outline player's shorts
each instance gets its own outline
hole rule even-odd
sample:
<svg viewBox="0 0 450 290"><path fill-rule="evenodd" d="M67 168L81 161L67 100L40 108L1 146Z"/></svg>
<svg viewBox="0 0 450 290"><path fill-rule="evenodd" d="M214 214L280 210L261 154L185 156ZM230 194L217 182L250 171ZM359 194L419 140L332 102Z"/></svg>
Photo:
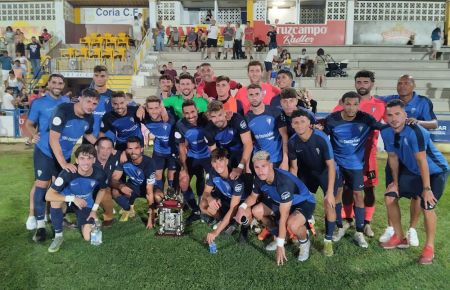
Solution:
<svg viewBox="0 0 450 290"><path fill-rule="evenodd" d="M267 72L272 70L273 69L272 66L272 62L266 62L265 60L264 65L265 65L265 69Z"/></svg>
<svg viewBox="0 0 450 290"><path fill-rule="evenodd" d="M62 169L55 157L51 158L46 155L37 147L35 147L33 156L34 164L35 179L42 181L48 181L52 179L52 176L58 176Z"/></svg>
<svg viewBox="0 0 450 290"><path fill-rule="evenodd" d="M232 40L228 40L230 41L224 41L223 46L223 48L230 49L228 48L233 48L233 44L234 44Z"/></svg>
<svg viewBox="0 0 450 290"><path fill-rule="evenodd" d="M87 224L94 224L95 222L93 219L89 220L87 220L90 214L92 209L88 207L87 207L80 209L73 203L72 203L70 207L68 207L72 210L70 211L75 213L77 220L77 227L80 228L84 225Z"/></svg>
<svg viewBox="0 0 450 290"><path fill-rule="evenodd" d="M229 211L231 202L231 198L226 197L217 190L213 190L211 193L211 195L212 197L220 200L221 206L218 210L218 213L221 219L225 216L228 211Z"/></svg>
<svg viewBox="0 0 450 290"><path fill-rule="evenodd" d="M363 170L361 169L353 170L355 169L347 169L340 167L339 177L338 182L338 187L342 187L345 181L346 186L347 186L354 191L362 191L364 188L364 181Z"/></svg>
<svg viewBox="0 0 450 290"><path fill-rule="evenodd" d="M404 168L399 175L399 197L409 198L408 199L421 197L421 208L428 210L434 209L434 207L426 206L421 196L423 189L422 179L420 175L417 175ZM436 200L439 200L444 192L446 183L449 173L447 170L446 172L430 175L430 186L434 196ZM398 197L393 193L386 193L387 196Z"/></svg>
<svg viewBox="0 0 450 290"><path fill-rule="evenodd" d="M328 169L327 169L322 172L321 173L313 171L308 171L304 172L300 170L298 172L298 178L302 180L302 181L307 187L310 192L315 193L316 193L319 187L322 189L324 195L325 195L328 189ZM334 196L336 196L337 192L339 177L339 172L336 172L334 186Z"/></svg>
<svg viewBox="0 0 450 290"><path fill-rule="evenodd" d="M152 157L155 167L156 170L163 170L167 168L169 170L176 170L177 168L177 162L176 158L172 155L165 156L154 152L152 156Z"/></svg>
<svg viewBox="0 0 450 290"><path fill-rule="evenodd" d="M442 44L441 40L434 40L436 41L432 41L432 50L437 51L439 51L441 48Z"/></svg>
<svg viewBox="0 0 450 290"><path fill-rule="evenodd" d="M304 216L306 220L306 224L308 223L308 219L312 219L311 218L315 209L315 203L311 203L307 201L304 201L300 203L295 205L291 206L289 214L291 214L295 212L296 211L300 212ZM264 195L261 200L262 203L272 210L273 214L273 215L277 221L280 219L279 205L272 200L272 199L267 196Z"/></svg>
<svg viewBox="0 0 450 290"><path fill-rule="evenodd" d="M247 47L253 47L254 43L252 40L244 40L244 46Z"/></svg>
<svg viewBox="0 0 450 290"><path fill-rule="evenodd" d="M187 165L188 173L190 177L202 171L208 172L210 171L212 167L211 165L211 161L210 157L205 158L197 159L190 157L188 157L186 161Z"/></svg>
<svg viewBox="0 0 450 290"><path fill-rule="evenodd" d="M209 38L207 40L207 45L208 49L210 47L217 47L217 39L213 39Z"/></svg>
<svg viewBox="0 0 450 290"><path fill-rule="evenodd" d="M364 186L367 187L374 187L378 185L378 169L376 155L376 151L374 154L370 154L370 157L367 158L370 159L365 161L364 174Z"/></svg>

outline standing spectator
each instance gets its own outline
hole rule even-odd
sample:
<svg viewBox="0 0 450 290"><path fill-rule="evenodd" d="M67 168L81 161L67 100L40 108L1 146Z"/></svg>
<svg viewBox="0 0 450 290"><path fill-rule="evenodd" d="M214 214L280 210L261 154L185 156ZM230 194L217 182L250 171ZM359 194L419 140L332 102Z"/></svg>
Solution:
<svg viewBox="0 0 450 290"><path fill-rule="evenodd" d="M231 27L231 23L229 22L228 22L226 27L223 30L224 41L223 48L223 52L225 55L223 59L226 60L228 56L228 53L232 54L231 53L233 49L233 41L235 33L234 29Z"/></svg>
<svg viewBox="0 0 450 290"><path fill-rule="evenodd" d="M252 55L254 38L254 29L250 21L247 21L247 25L244 31L244 41L245 51L247 59L253 59Z"/></svg>
<svg viewBox="0 0 450 290"><path fill-rule="evenodd" d="M167 65L163 64L165 65L161 65L163 66L159 69L160 74L163 75L164 75L166 70L167 70Z"/></svg>
<svg viewBox="0 0 450 290"><path fill-rule="evenodd" d="M277 47L277 42L276 38L277 34L275 25L272 25L267 35L269 39L269 45L268 43L269 50L270 50Z"/></svg>
<svg viewBox="0 0 450 290"><path fill-rule="evenodd" d="M11 26L8 26L4 34L4 38L7 46L6 46L9 56L13 56L15 52L15 34Z"/></svg>
<svg viewBox="0 0 450 290"><path fill-rule="evenodd" d="M8 51L4 51L2 56L0 56L0 63L2 67L2 80L5 84L5 88L6 86L6 82L8 78L9 74L9 73L12 69L12 62L13 64L12 58L8 55Z"/></svg>
<svg viewBox="0 0 450 290"><path fill-rule="evenodd" d="M173 64L172 62L168 62L167 68L164 73L166 75L167 75L171 76L172 80L172 81L176 81L175 80L177 76L177 71L173 68Z"/></svg>
<svg viewBox="0 0 450 290"><path fill-rule="evenodd" d="M144 19L142 13L138 13L138 19L140 26L142 35L146 35L147 32L145 20Z"/></svg>
<svg viewBox="0 0 450 290"><path fill-rule="evenodd" d="M211 52L213 52L216 57L217 60L218 58L216 54L217 52L217 40L219 32L218 27L214 24L216 24L216 20L212 20L207 30L208 33L207 38L207 55L205 59L209 59L211 55Z"/></svg>
<svg viewBox="0 0 450 290"><path fill-rule="evenodd" d="M199 44L198 47L200 47L201 53L201 59L203 59L207 44L207 36L206 32L205 32L201 29L199 29L198 34L198 40Z"/></svg>
<svg viewBox="0 0 450 290"><path fill-rule="evenodd" d="M190 30L187 36L185 43L185 48L188 49L190 48L190 51L196 51L198 50L197 41L197 34L194 29L190 29Z"/></svg>
<svg viewBox="0 0 450 290"><path fill-rule="evenodd" d="M231 59L240 59L242 56L242 38L244 33L242 28L240 27L240 23L237 23L236 25L236 29L234 41L233 52L233 58Z"/></svg>
<svg viewBox="0 0 450 290"><path fill-rule="evenodd" d="M140 46L140 42L141 44L143 38L142 31L141 23L138 18L138 16L134 16L134 19L132 28L133 34L133 38L135 45L136 49Z"/></svg>
<svg viewBox="0 0 450 290"><path fill-rule="evenodd" d="M44 28L42 34L41 33L42 42L41 42L42 44L48 42L52 36L48 31L46 28Z"/></svg>
<svg viewBox="0 0 450 290"><path fill-rule="evenodd" d="M20 55L25 55L25 43L24 45L25 40L25 36L23 32L19 29L16 29L14 40L15 44L16 44L15 49L16 54L18 52L22 54Z"/></svg>
<svg viewBox="0 0 450 290"><path fill-rule="evenodd" d="M27 45L28 55L28 59L30 60L32 67L33 78L38 78L38 74L40 69L40 62L41 56L40 52L41 46L38 42L35 36L32 37L32 42Z"/></svg>
<svg viewBox="0 0 450 290"><path fill-rule="evenodd" d="M16 59L12 68L12 71L13 69L15 75L18 79L22 79L25 78L26 73L25 69L21 66L20 62L21 61Z"/></svg>
<svg viewBox="0 0 450 290"><path fill-rule="evenodd" d="M178 46L178 50L180 50L180 37L179 32L177 27L173 27L171 34L170 40L171 38L170 44L170 48L173 49L173 45Z"/></svg>
<svg viewBox="0 0 450 290"><path fill-rule="evenodd" d="M323 49L321 48L320 47L317 51L317 54L314 61L314 69L315 83L315 87L325 87L326 83L326 76L325 78L327 62L325 54Z"/></svg>
<svg viewBox="0 0 450 290"><path fill-rule="evenodd" d="M5 82L5 87L9 87L13 88L13 91L14 95L18 95L22 88L25 84L24 80L16 77L14 72L12 69L9 73L8 77Z"/></svg>
<svg viewBox="0 0 450 290"><path fill-rule="evenodd" d="M14 110L15 108L15 99L13 95L13 88L9 87L6 87L5 92L5 93L3 96L3 100L1 104L1 109L4 110ZM7 115L11 115L14 113L12 112L6 112Z"/></svg>
<svg viewBox="0 0 450 290"><path fill-rule="evenodd" d="M307 61L308 63L309 57L306 53L307 52L306 48L303 48L302 51L301 55L298 57L296 66L294 69L294 70L296 77L300 77L303 76L303 77L307 76L308 70Z"/></svg>
<svg viewBox="0 0 450 290"><path fill-rule="evenodd" d="M203 20L203 24L210 24L212 20L213 19L211 10L209 8L207 11L207 14L204 21Z"/></svg>
<svg viewBox="0 0 450 290"><path fill-rule="evenodd" d="M158 21L156 25L157 26L156 31L156 44L155 51L164 51L164 34L165 36L164 26L162 25L162 21Z"/></svg>
<svg viewBox="0 0 450 290"><path fill-rule="evenodd" d="M432 60L436 60L437 58L437 54L441 48L442 42L441 37L442 39L442 35L440 27L438 26L433 30L431 35L432 45L432 52L430 58Z"/></svg>
<svg viewBox="0 0 450 290"><path fill-rule="evenodd" d="M277 47L270 49L264 61L265 69L266 73L265 74L265 78L264 78L267 82L270 80L273 68L273 63L280 62L281 60L278 56L279 52L281 51L281 47Z"/></svg>

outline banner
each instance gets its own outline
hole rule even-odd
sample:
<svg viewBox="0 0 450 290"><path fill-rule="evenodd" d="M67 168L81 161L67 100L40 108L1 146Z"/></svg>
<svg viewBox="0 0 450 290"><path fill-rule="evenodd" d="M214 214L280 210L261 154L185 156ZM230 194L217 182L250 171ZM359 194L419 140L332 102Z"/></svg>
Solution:
<svg viewBox="0 0 450 290"><path fill-rule="evenodd" d="M438 122L438 128L436 129L430 130L431 138L434 142L441 142L450 143L450 121L446 120L441 121L440 119Z"/></svg>
<svg viewBox="0 0 450 290"><path fill-rule="evenodd" d="M277 25L276 29L277 33L277 43L281 46L303 46L334 45L345 45L345 33L346 23L342 20L330 20L325 24L309 24L311 25L303 24L299 25L295 24L291 24ZM262 21L255 21L254 24L255 32L255 36L262 40L267 44L268 42L267 32L271 26Z"/></svg>
<svg viewBox="0 0 450 290"><path fill-rule="evenodd" d="M124 24L133 25L134 17L141 13L143 14L143 8L128 7L124 8L104 7L99 7L97 8L82 8L81 13L80 22L83 24Z"/></svg>

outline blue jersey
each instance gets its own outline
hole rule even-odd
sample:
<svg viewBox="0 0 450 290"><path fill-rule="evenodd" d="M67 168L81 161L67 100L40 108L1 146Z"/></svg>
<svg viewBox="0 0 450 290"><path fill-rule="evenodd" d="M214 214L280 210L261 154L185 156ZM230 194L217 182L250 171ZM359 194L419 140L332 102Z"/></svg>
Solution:
<svg viewBox="0 0 450 290"><path fill-rule="evenodd" d="M155 168L152 159L147 156L143 155L143 160L138 164L134 164L131 160L127 160L124 164L119 164L116 168L117 171L122 171L123 175L122 178L126 181L124 182L130 183L142 189L145 193L146 185L155 185Z"/></svg>
<svg viewBox="0 0 450 290"><path fill-rule="evenodd" d="M252 111L248 111L246 118L249 127L255 141L254 152L262 150L267 151L270 155L270 161L274 163L281 162L282 160L282 138L279 132L279 129L286 126L285 120L279 109L266 106L264 112L256 116Z"/></svg>
<svg viewBox="0 0 450 290"><path fill-rule="evenodd" d="M371 115L361 111L358 111L355 117L352 121L347 121L342 118L341 113L343 111L337 111L327 116L325 120L325 132L329 134L336 162L342 168L354 170L362 170L364 166L364 162L365 144L372 130L377 129L381 129L382 124L377 122Z"/></svg>
<svg viewBox="0 0 450 290"><path fill-rule="evenodd" d="M207 139L205 135L205 126L207 122L204 118L202 114L199 114L197 126L191 124L184 118L178 121L176 125L175 139L178 144L183 143L187 141L188 145L187 156L193 158L197 159L201 159L210 157L210 152L208 146Z"/></svg>
<svg viewBox="0 0 450 290"><path fill-rule="evenodd" d="M228 178L224 178L219 175L214 169L211 169L209 173L206 177L206 184L209 186L214 187L217 192L218 190L222 196L230 200L234 196L239 196L241 200L244 200L246 197L244 193L244 183L240 176L237 180L232 180Z"/></svg>
<svg viewBox="0 0 450 290"><path fill-rule="evenodd" d="M65 103L69 103L70 99L66 96L61 96L56 99L46 94L46 95L37 99L33 102L28 115L28 119L34 123L38 125L38 129L41 139L44 134L48 134L49 126L49 122L53 114L56 107L60 104Z"/></svg>
<svg viewBox="0 0 450 290"><path fill-rule="evenodd" d="M326 134L319 130L313 129L313 133L307 141L302 141L297 134L293 135L289 140L288 145L288 152L289 160L297 160L299 172L312 173L319 174L327 170L327 166L326 161L335 159L330 141Z"/></svg>
<svg viewBox="0 0 450 290"><path fill-rule="evenodd" d="M58 106L55 111L50 125L50 130L60 133L60 138L59 142L63 153L64 159L68 160L71 156L73 148L78 140L85 134L91 134L94 120L92 115L85 115L81 118L75 115L74 106L76 105L72 103L65 103ZM42 135L36 146L46 155L52 158L53 156L49 141L49 134L46 134L43 139Z"/></svg>
<svg viewBox="0 0 450 290"><path fill-rule="evenodd" d="M292 126L292 122L291 117L286 115L284 111L282 111L283 116L285 120L287 128L287 133L289 138L293 136L295 133L295 131ZM313 124L317 123L314 113L302 107L298 106L297 109L303 111L307 112L311 121L311 124Z"/></svg>
<svg viewBox="0 0 450 290"><path fill-rule="evenodd" d="M104 166L98 161L98 158L96 161L94 165L95 166L96 166L103 170L109 180L110 180L114 171L119 164L120 153L119 151L115 153L117 154L111 154Z"/></svg>
<svg viewBox="0 0 450 290"><path fill-rule="evenodd" d="M55 190L60 193L64 195L74 195L79 198L86 200L87 204L87 208L92 208L93 204L94 204L93 193L98 191L98 190L107 188L108 181L105 173L98 167L94 165L92 174L88 176L83 176L78 173L72 173L65 170L62 170L51 186Z"/></svg>
<svg viewBox="0 0 450 290"><path fill-rule="evenodd" d="M99 96L100 96L98 104L95 109L93 113L94 117L94 120L93 135L97 138L99 134L101 125L102 117L103 117L105 113L112 111L111 96L112 98L113 91L109 89L107 89L104 93L100 93Z"/></svg>
<svg viewBox="0 0 450 290"><path fill-rule="evenodd" d="M116 145L126 145L128 137L137 137L143 141L143 137L141 129L141 122L136 116L137 107L129 106L127 108L127 113L123 116L118 115L115 111L108 112L103 116L100 130L108 136L111 135L115 137Z"/></svg>
<svg viewBox="0 0 450 290"><path fill-rule="evenodd" d="M388 152L392 152L396 154L403 165L411 172L417 175L420 175L420 170L416 160L415 155L419 152L425 151L430 174L430 175L445 172L449 170L449 165L447 161L440 151L435 147L430 138L430 135L428 131L419 125L406 125L402 131L398 134L390 127L386 127L382 129L381 133L385 146L385 150Z"/></svg>
<svg viewBox="0 0 450 290"><path fill-rule="evenodd" d="M253 187L253 192L256 194L263 194L269 198L277 204L283 203L292 202L292 205L297 205L305 201L312 203L315 203L315 197L311 193L306 186L300 179L289 172L278 168L274 168L274 181L270 184L261 180L256 176Z"/></svg>
<svg viewBox="0 0 450 290"><path fill-rule="evenodd" d="M170 119L166 122L160 121L153 121L147 113L143 122L144 124L150 132L152 134L155 136L153 148L153 152L159 155L166 156L170 155L175 152L175 148L173 140L173 134L175 127L175 119L172 114L168 113Z"/></svg>
<svg viewBox="0 0 450 290"><path fill-rule="evenodd" d="M418 120L424 121L428 121L437 119L437 118L433 110L433 105L430 99L424 96L418 95L415 91L412 98L409 102L405 104L405 110L409 118L414 118ZM389 95L391 96L377 97L387 103L394 99L400 99L399 95Z"/></svg>
<svg viewBox="0 0 450 290"><path fill-rule="evenodd" d="M230 154L235 153L242 154L243 146L242 140L240 135L244 133L249 132L249 129L246 122L242 116L234 112L231 118L227 123L227 125L225 128L221 129L217 127L211 122L208 125L205 130L206 136L208 140L208 145L212 146L212 145L216 144L220 148L225 148Z"/></svg>

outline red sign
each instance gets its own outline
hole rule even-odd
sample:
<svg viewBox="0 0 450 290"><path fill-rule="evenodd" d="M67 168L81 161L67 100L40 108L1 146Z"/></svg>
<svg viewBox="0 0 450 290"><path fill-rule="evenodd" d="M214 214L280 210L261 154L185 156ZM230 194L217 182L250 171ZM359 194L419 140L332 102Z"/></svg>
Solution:
<svg viewBox="0 0 450 290"><path fill-rule="evenodd" d="M304 46L309 45L313 46L322 45L345 45L345 32L346 24L345 20L330 20L325 24L296 25L296 24L277 25L277 43L281 46ZM261 21L255 21L254 24L255 32L255 36L267 43L267 37L266 35L269 30L270 25L267 24Z"/></svg>

